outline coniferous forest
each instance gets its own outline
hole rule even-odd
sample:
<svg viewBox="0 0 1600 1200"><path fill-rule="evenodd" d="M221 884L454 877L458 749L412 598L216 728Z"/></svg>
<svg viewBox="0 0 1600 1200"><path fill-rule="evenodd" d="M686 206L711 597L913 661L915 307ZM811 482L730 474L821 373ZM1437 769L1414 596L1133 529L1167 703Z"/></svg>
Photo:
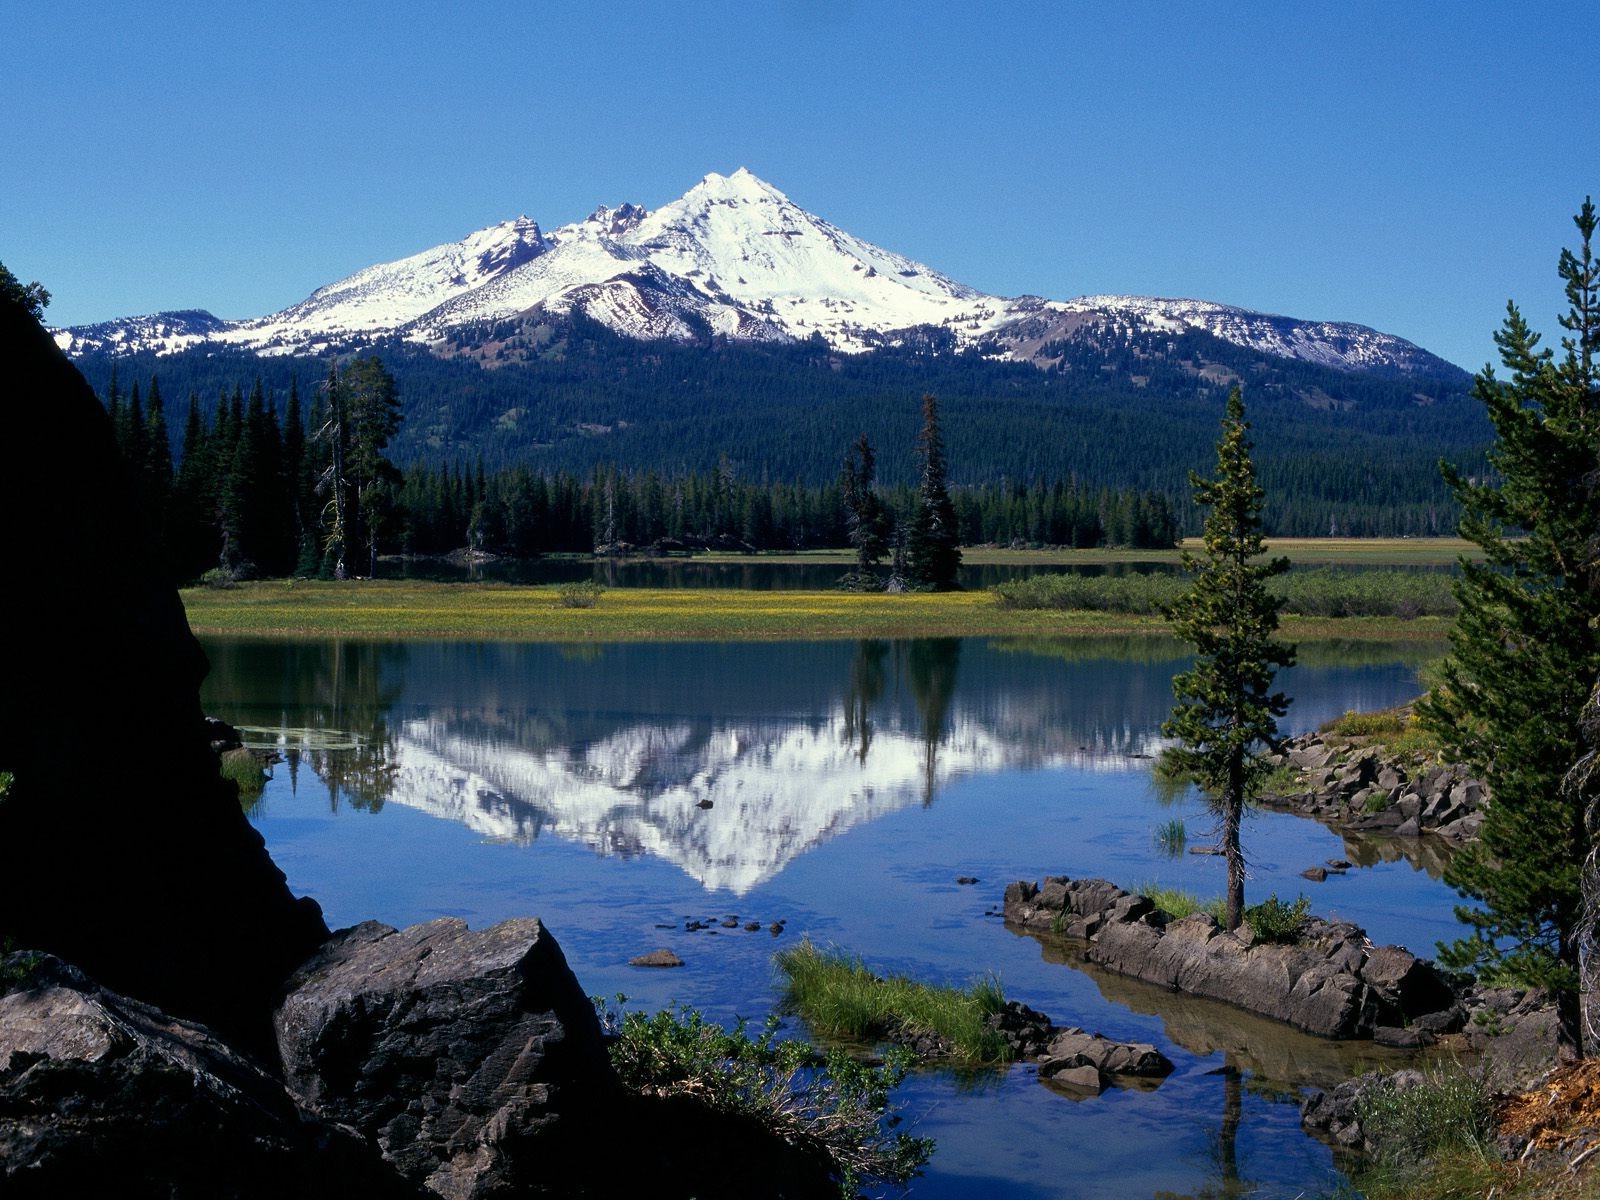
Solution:
<svg viewBox="0 0 1600 1200"><path fill-rule="evenodd" d="M963 544L1152 545L1199 528L1188 494L1188 472L1204 465L1228 381L1244 380L1257 438L1269 534L1420 537L1454 532L1458 510L1436 467L1442 456L1477 471L1489 432L1462 379L1397 380L1275 359L1196 333L1161 339L1084 337L1053 347L1055 368L898 347L847 357L816 343L780 346L641 344L575 320L538 338L498 328L468 331L449 357L388 341L342 363L379 357L394 386L394 419L382 446L383 474L367 480L340 543L352 574L374 553L442 554L465 546L520 555L676 539L739 542L759 550L849 546L839 477L847 449L863 433L874 448L885 501L896 514L910 513L922 394L938 395L952 497ZM114 413L130 460L140 463L150 508L176 575L188 579L213 566L268 574L324 570L330 495L316 490L331 465L326 360L191 352L168 356L85 357L79 364Z"/></svg>

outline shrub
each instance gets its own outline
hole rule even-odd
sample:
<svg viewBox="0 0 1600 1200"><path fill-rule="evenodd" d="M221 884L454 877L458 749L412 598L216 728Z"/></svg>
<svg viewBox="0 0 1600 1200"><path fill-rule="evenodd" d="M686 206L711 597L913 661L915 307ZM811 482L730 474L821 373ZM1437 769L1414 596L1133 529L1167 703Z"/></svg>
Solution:
<svg viewBox="0 0 1600 1200"><path fill-rule="evenodd" d="M1391 710L1378 712L1360 712L1349 710L1341 716L1325 722L1319 728L1322 733L1345 737L1396 737L1404 733L1408 724L1400 714Z"/></svg>
<svg viewBox="0 0 1600 1200"><path fill-rule="evenodd" d="M1302 894L1293 903L1285 904L1273 893L1263 903L1245 908L1244 918L1260 941L1286 943L1296 941L1303 932L1309 920L1310 899Z"/></svg>
<svg viewBox="0 0 1600 1200"><path fill-rule="evenodd" d="M986 1017L1004 1008L1004 992L992 976L976 982L967 989L929 986L901 976L882 978L869 971L860 960L838 951L823 951L806 941L775 956L777 968L786 978L786 1001L812 1028L825 1035L863 1040L909 1040L931 1033L951 1047L950 1057L972 1067L1004 1061L1008 1050L1001 1034L986 1025Z"/></svg>
<svg viewBox="0 0 1600 1200"><path fill-rule="evenodd" d="M577 609L594 608L604 591L603 586L592 580L563 583L557 587L558 600L561 607Z"/></svg>
<svg viewBox="0 0 1600 1200"><path fill-rule="evenodd" d="M899 1119L888 1096L906 1075L910 1059L904 1052L891 1051L880 1066L861 1063L838 1049L823 1055L802 1041L777 1038L778 1020L770 1017L759 1036L750 1037L743 1021L730 1031L705 1020L699 1012L688 1008L654 1014L622 1013L595 999L604 1029L613 1040L609 1055L624 1085L636 1093L657 1097L691 1096L712 1110L751 1118L792 1147L826 1161L843 1197L855 1197L863 1185L876 1181L899 1185L919 1174L934 1149L933 1140L888 1131Z"/></svg>

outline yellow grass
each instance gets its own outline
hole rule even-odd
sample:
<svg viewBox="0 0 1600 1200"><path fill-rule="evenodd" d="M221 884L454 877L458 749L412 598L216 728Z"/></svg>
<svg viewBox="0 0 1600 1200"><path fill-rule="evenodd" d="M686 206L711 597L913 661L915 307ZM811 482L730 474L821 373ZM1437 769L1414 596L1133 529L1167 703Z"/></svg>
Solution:
<svg viewBox="0 0 1600 1200"><path fill-rule="evenodd" d="M751 640L945 636L1051 636L1166 633L1166 623L1159 618L1124 614L1001 609L988 592L898 595L718 589L612 589L591 609L563 607L555 587L386 581L336 582L279 581L249 583L229 590L191 589L182 592L192 629L201 634L315 638L430 639L449 638L560 642L648 640ZM1443 637L1449 623L1438 619L1348 618L1285 618L1284 635L1292 639L1431 640Z"/></svg>

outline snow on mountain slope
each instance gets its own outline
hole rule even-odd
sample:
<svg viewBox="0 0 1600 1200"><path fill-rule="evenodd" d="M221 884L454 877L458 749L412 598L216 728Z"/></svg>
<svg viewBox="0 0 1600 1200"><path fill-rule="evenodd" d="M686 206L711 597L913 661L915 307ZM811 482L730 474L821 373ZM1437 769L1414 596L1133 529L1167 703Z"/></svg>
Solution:
<svg viewBox="0 0 1600 1200"><path fill-rule="evenodd" d="M727 176L709 174L683 196L651 213L633 204L599 208L587 218L547 233L524 216L395 262L369 267L265 318L225 322L202 312L169 313L56 331L56 340L67 352L152 350L164 354L211 341L272 354L316 350L363 337L396 335L421 344L439 343L464 326L528 315L582 313L618 333L640 339L692 339L708 332L739 340L799 340L820 334L837 351L856 353L905 340L909 331L931 326L947 331L954 347L1031 361L1038 348L1089 321L1133 329L1197 330L1265 353L1347 370L1434 375L1451 367L1402 339L1356 325L1300 321L1203 301L1096 295L1066 302L989 296L909 259L862 241L797 206L778 190L742 168Z"/></svg>

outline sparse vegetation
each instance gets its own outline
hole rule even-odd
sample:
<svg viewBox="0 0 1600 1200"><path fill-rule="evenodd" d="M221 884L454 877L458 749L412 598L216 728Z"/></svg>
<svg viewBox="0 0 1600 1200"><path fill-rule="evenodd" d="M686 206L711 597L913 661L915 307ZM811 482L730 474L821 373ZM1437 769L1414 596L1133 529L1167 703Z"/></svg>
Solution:
<svg viewBox="0 0 1600 1200"><path fill-rule="evenodd" d="M604 587L592 580L585 580L558 585L557 590L558 601L562 608L577 609L593 609L604 592Z"/></svg>
<svg viewBox="0 0 1600 1200"><path fill-rule="evenodd" d="M1183 818L1173 818L1159 824L1154 831L1154 840L1158 849L1169 858L1176 858L1184 855L1187 845L1187 829Z"/></svg>
<svg viewBox="0 0 1600 1200"><path fill-rule="evenodd" d="M618 995L616 1008L597 998L595 1002L606 1033L613 1039L609 1055L624 1085L638 1094L660 1097L691 1096L711 1110L748 1117L791 1146L827 1162L844 1198L856 1197L862 1187L879 1182L901 1186L919 1173L934 1149L933 1140L890 1131L899 1120L889 1095L907 1075L909 1055L891 1050L880 1065L868 1065L839 1050L822 1054L804 1041L777 1038L779 1021L771 1017L757 1036L748 1035L743 1021L731 1031L708 1021L696 1010L661 1011L652 1016L619 1010L626 998Z"/></svg>
<svg viewBox="0 0 1600 1200"><path fill-rule="evenodd" d="M1003 1062L1008 1052L1003 1037L984 1023L986 1018L1004 1007L1004 994L997 980L989 976L964 989L929 986L901 976L881 977L869 971L859 959L839 951L823 951L806 941L777 955L775 962L784 979L787 1002L821 1035L871 1041L909 1041L931 1033L949 1047L947 1057L963 1065L977 1066Z"/></svg>
<svg viewBox="0 0 1600 1200"><path fill-rule="evenodd" d="M1290 943L1298 940L1308 924L1310 903L1309 898L1302 894L1292 903L1283 903L1273 892L1265 902L1246 908L1244 918L1259 941Z"/></svg>
<svg viewBox="0 0 1600 1200"><path fill-rule="evenodd" d="M233 749L222 754L220 770L223 778L234 782L237 786L241 803L248 808L258 800L264 791L266 777L260 761L252 751L245 749Z"/></svg>
<svg viewBox="0 0 1600 1200"><path fill-rule="evenodd" d="M1364 712L1348 710L1341 716L1325 722L1319 727L1319 731L1327 735L1351 738L1382 738L1397 737L1405 732L1408 723L1402 715L1394 711Z"/></svg>
<svg viewBox="0 0 1600 1200"><path fill-rule="evenodd" d="M1270 592L1284 601L1282 613L1338 619L1361 616L1380 616L1406 618L1452 616L1456 610L1448 573L1392 570L1343 571L1325 568L1292 572L1272 582ZM1164 613L1184 590L1184 580L1173 575L1145 574L1095 576L1064 574L1038 575L997 585L992 592L1002 608L1104 611L1143 614Z"/></svg>
<svg viewBox="0 0 1600 1200"><path fill-rule="evenodd" d="M1492 1141L1493 1123L1492 1091L1486 1073L1457 1067L1435 1071L1413 1087L1377 1089L1361 1099L1358 1110L1363 1131L1377 1148L1370 1167L1357 1180L1370 1195L1446 1195L1443 1191L1413 1192L1419 1171L1443 1172L1444 1178L1482 1175L1484 1167L1493 1161Z"/></svg>
<svg viewBox="0 0 1600 1200"><path fill-rule="evenodd" d="M1203 900L1192 893L1179 889L1165 887L1152 883L1143 885L1136 890L1150 900L1162 914L1170 920L1179 920L1199 912L1205 912L1221 924L1226 914L1226 902L1221 896Z"/></svg>

